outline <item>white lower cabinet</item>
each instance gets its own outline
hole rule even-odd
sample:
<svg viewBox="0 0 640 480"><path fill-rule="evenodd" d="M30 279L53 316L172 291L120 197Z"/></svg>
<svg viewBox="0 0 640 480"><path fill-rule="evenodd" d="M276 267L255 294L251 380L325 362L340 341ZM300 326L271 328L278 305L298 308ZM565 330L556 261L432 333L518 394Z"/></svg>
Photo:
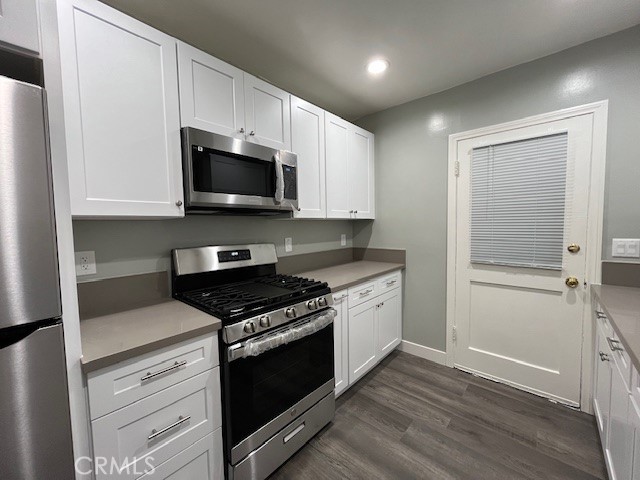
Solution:
<svg viewBox="0 0 640 480"><path fill-rule="evenodd" d="M606 317L596 308L596 330L593 404L608 472L611 480L640 480L640 411L630 389L630 378L635 385L637 379L637 371L631 364L628 356L615 334Z"/></svg>
<svg viewBox="0 0 640 480"><path fill-rule="evenodd" d="M333 308L338 312L334 320L334 342L335 376L335 395L338 396L348 387L349 381L348 350L348 303L347 299L348 295L346 290L333 294L334 302Z"/></svg>
<svg viewBox="0 0 640 480"><path fill-rule="evenodd" d="M401 271L386 276L364 282L349 288L343 301L348 303L348 329L341 339L347 343L348 371L348 386L352 385L369 371L381 360L395 349L401 343L402 321L402 292ZM379 285L386 285L383 290ZM336 386L338 382L336 373ZM341 388L340 393L345 389Z"/></svg>
<svg viewBox="0 0 640 480"><path fill-rule="evenodd" d="M200 337L157 352L152 352L127 362L118 368L110 367L92 373L88 385L90 399L100 395L110 398L109 390L128 390L133 393L126 397L114 397L120 400L100 403L90 401L90 409L99 406L98 413L91 411L91 422L96 480L117 478L131 480L141 477L151 479L223 479L222 422L220 380L217 351L217 334ZM103 414L105 406L110 406L113 410ZM192 353L198 350L203 350L199 358ZM212 364L212 368L202 369Z"/></svg>

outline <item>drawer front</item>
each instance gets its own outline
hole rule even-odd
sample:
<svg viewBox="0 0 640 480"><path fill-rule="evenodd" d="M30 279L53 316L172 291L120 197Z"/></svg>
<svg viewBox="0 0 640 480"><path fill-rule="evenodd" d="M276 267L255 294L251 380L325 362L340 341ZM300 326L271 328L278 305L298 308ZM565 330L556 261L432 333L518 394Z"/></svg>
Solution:
<svg viewBox="0 0 640 480"><path fill-rule="evenodd" d="M374 279L374 280L369 281L348 289L348 293L349 297L348 300L349 308L359 305L376 296L379 294L376 287L378 282Z"/></svg>
<svg viewBox="0 0 640 480"><path fill-rule="evenodd" d="M150 470L139 479L141 480L194 480L198 479L207 480L224 480L223 459L222 438L221 427L213 433L200 440L180 453L160 465L153 465L154 468Z"/></svg>
<svg viewBox="0 0 640 480"><path fill-rule="evenodd" d="M147 461L153 460L154 465L162 463L221 426L221 402L219 378L219 366L215 369L205 372L92 422L94 452L95 456L114 460L119 465L131 465L131 470L137 472L143 471ZM109 477L96 471L96 480Z"/></svg>
<svg viewBox="0 0 640 480"><path fill-rule="evenodd" d="M640 374L636 368L632 364L631 371L632 369L631 390L631 394L637 406L640 407Z"/></svg>
<svg viewBox="0 0 640 480"><path fill-rule="evenodd" d="M397 271L379 278L376 286L378 295L394 289L401 287L402 283L402 278L401 271Z"/></svg>
<svg viewBox="0 0 640 480"><path fill-rule="evenodd" d="M616 366L619 370L626 388L630 393L631 389L632 366L630 357L622 343L620 342L619 337L614 333L607 336L607 341L611 347L613 359Z"/></svg>
<svg viewBox="0 0 640 480"><path fill-rule="evenodd" d="M93 420L116 410L219 365L217 333L213 333L147 354L89 374L88 379L88 387L91 419Z"/></svg>
<svg viewBox="0 0 640 480"><path fill-rule="evenodd" d="M613 334L613 330L607 318L599 304L596 303L594 313L596 321L596 325L601 328L605 336L609 336Z"/></svg>

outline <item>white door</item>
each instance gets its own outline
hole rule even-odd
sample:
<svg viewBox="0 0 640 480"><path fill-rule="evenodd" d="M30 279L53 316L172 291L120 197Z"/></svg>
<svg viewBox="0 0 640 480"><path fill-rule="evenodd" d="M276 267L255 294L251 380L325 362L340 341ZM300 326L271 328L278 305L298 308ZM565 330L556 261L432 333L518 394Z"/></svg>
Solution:
<svg viewBox="0 0 640 480"><path fill-rule="evenodd" d="M349 123L326 111L325 116L326 156L326 184L327 218L351 218L349 203L349 183L348 176L349 170L348 165L349 155L348 151L349 139Z"/></svg>
<svg viewBox="0 0 640 480"><path fill-rule="evenodd" d="M346 290L333 294L334 303L333 307L337 312L334 322L334 353L335 375L335 393L336 397L342 393L348 386L349 382L348 353L348 313L347 302L348 292Z"/></svg>
<svg viewBox="0 0 640 480"><path fill-rule="evenodd" d="M454 363L457 367L572 405L580 405L581 353L583 315L589 294L585 285L587 221L592 142L592 115L583 115L561 120L460 140L457 145L459 168L456 187L456 211L455 324ZM581 249L573 254L567 248L573 243Z"/></svg>
<svg viewBox="0 0 640 480"><path fill-rule="evenodd" d="M378 346L378 357L381 358L385 356L393 350L400 344L402 333L401 328L402 322L401 293L401 289L395 289L381 296L376 299L378 303L377 310Z"/></svg>
<svg viewBox="0 0 640 480"><path fill-rule="evenodd" d="M38 18L36 0L0 0L0 42L26 49L35 52L39 52L39 39Z"/></svg>
<svg viewBox="0 0 640 480"><path fill-rule="evenodd" d="M174 39L102 3L88 0L59 0L58 7L61 64L64 97L65 132L68 158L72 215L86 217L183 217L182 169L180 145L180 129L176 46Z"/></svg>
<svg viewBox="0 0 640 480"><path fill-rule="evenodd" d="M353 218L362 219L375 219L374 204L374 136L373 134L354 125L349 125L348 165L349 195L349 210L353 211Z"/></svg>
<svg viewBox="0 0 640 480"><path fill-rule="evenodd" d="M290 94L245 72L244 77L246 122L247 140L276 149L291 150L290 98Z"/></svg>
<svg viewBox="0 0 640 480"><path fill-rule="evenodd" d="M373 367L377 360L377 339L376 318L377 302L375 299L349 309L349 318L348 339L349 349L348 353L349 357L349 385L353 384Z"/></svg>
<svg viewBox="0 0 640 480"><path fill-rule="evenodd" d="M245 118L243 72L239 69L222 61L183 42L178 41L178 55L181 125L192 127L245 140Z"/></svg>
<svg viewBox="0 0 640 480"><path fill-rule="evenodd" d="M298 200L298 210L293 212L295 218L326 218L325 169L325 129L324 110L292 95L291 100L291 135L292 151L297 154Z"/></svg>

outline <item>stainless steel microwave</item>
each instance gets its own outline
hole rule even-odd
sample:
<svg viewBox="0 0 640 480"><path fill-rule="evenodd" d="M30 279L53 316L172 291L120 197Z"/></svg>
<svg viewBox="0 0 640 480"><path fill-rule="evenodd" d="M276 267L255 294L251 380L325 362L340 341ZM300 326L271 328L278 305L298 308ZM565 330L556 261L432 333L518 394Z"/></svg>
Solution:
<svg viewBox="0 0 640 480"><path fill-rule="evenodd" d="M277 150L253 143L185 126L182 130L182 141L185 208L188 213L274 214L290 212L298 208L297 181L297 155L284 150Z"/></svg>

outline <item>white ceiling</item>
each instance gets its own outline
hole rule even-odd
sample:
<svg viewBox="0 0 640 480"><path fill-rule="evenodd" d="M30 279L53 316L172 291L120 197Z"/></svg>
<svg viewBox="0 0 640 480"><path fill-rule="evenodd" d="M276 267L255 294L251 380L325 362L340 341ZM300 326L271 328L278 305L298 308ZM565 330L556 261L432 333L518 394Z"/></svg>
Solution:
<svg viewBox="0 0 640 480"><path fill-rule="evenodd" d="M106 3L218 57L341 116L352 119L455 86L497 71L550 54L640 23L640 0L102 0ZM381 78L371 78L365 71L366 60L374 56L383 56L390 61L390 69Z"/></svg>

